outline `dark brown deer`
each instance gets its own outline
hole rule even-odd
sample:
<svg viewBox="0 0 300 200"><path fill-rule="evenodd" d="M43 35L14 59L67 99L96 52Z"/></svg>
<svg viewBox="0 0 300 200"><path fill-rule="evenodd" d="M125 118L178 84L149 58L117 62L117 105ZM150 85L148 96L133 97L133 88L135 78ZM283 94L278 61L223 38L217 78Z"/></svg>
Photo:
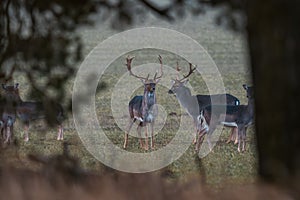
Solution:
<svg viewBox="0 0 300 200"><path fill-rule="evenodd" d="M156 85L160 80L163 75L163 70L162 59L160 55L158 58L161 65L161 73L158 77L156 72L153 79L149 79L149 73L147 78L135 75L131 70L131 64L134 57L129 57L129 55L126 59L127 63L126 65L129 72L131 76L135 77L141 80L144 86L144 92L143 96L137 96L133 97L129 103L130 122L125 133L124 143L123 147L126 148L128 143L128 135L133 124L138 120L138 125L137 130L139 138L140 147L148 151L148 141L147 124L150 124L151 134L151 148L155 147L154 146L154 123L157 112L155 107L156 101L156 95L155 93ZM141 128L145 126L145 148L143 142L141 138Z"/></svg>
<svg viewBox="0 0 300 200"><path fill-rule="evenodd" d="M61 105L56 103L50 105L46 105L48 106L47 111L45 105L41 102L35 102L23 101L20 96L19 93L18 83L17 83L13 86L8 86L2 83L2 87L4 91L4 96L8 99L13 103L13 107L17 116L25 125L25 129L24 140L27 141L29 140L29 134L28 136L29 127L29 123L34 120L46 118L46 116L52 117L55 118L55 123L57 123L58 127L58 131L57 140L63 140L63 129L62 122L64 118L63 113L63 109Z"/></svg>
<svg viewBox="0 0 300 200"><path fill-rule="evenodd" d="M208 136L207 140L211 151L212 147L210 139L211 135L219 124L222 124L226 126L231 127L237 128L238 138L238 151L245 151L246 137L246 131L249 125L254 124L254 95L253 88L248 86L244 84L243 87L247 92L248 104L246 105L240 105L234 106L228 105L224 107L224 105L214 105L214 111L212 114L212 106L206 106L203 110L198 118L199 126L199 136L198 141L196 147L196 151L198 151L201 143L203 142L204 136L206 133ZM242 143L242 149L240 148Z"/></svg>
<svg viewBox="0 0 300 200"><path fill-rule="evenodd" d="M177 79L179 78L173 79L173 83L168 93L171 94L175 94L176 97L181 105L192 118L193 118L195 130L195 135L193 143L196 144L197 132L198 116L200 115L200 111L206 106L211 105L212 100L215 104L225 103L228 105L239 105L240 103L239 99L236 97L230 94L226 94L204 95L192 95L190 89L185 86L188 81L187 77L188 78L196 69L190 62L189 64L189 71L187 75L183 75L183 79ZM177 67L178 75L180 70L180 69L177 62ZM231 135L234 135L234 128Z"/></svg>

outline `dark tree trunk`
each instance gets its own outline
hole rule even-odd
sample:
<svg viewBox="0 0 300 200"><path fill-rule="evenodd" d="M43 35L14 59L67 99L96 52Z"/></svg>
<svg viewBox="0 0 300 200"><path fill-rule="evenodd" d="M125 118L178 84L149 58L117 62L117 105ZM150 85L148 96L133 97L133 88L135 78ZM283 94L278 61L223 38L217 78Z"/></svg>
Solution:
<svg viewBox="0 0 300 200"><path fill-rule="evenodd" d="M264 1L258 0L249 0L246 9L248 20L247 30L251 61L256 98L256 123L259 159L259 172L261 177L265 180L287 185L299 187L300 173L300 69L300 1L296 0L268 0Z"/></svg>

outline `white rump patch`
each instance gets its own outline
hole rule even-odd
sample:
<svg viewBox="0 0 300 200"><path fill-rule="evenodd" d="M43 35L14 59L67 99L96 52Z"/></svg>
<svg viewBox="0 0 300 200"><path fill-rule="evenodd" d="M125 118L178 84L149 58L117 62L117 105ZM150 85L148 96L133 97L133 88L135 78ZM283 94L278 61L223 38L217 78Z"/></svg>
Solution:
<svg viewBox="0 0 300 200"><path fill-rule="evenodd" d="M133 117L136 119L140 121L140 122L144 122L144 120L140 117Z"/></svg>
<svg viewBox="0 0 300 200"><path fill-rule="evenodd" d="M221 122L222 125L232 127L237 127L237 124L234 122Z"/></svg>
<svg viewBox="0 0 300 200"><path fill-rule="evenodd" d="M210 131L209 130L209 127L204 117L203 116L202 111L199 116L197 118L197 130L201 132L205 131L206 132Z"/></svg>

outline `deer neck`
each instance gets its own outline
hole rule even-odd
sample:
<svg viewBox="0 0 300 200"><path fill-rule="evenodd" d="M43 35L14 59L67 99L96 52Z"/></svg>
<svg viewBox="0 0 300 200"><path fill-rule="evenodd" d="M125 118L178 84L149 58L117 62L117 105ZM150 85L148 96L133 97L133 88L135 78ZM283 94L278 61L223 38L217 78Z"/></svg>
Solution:
<svg viewBox="0 0 300 200"><path fill-rule="evenodd" d="M15 100L15 104L16 102L18 106L19 105L23 103L23 101L20 96Z"/></svg>
<svg viewBox="0 0 300 200"><path fill-rule="evenodd" d="M9 98L3 100L6 102L6 105L11 105L9 104L16 106L14 105L19 105L23 102L21 98L22 97L19 97L11 99Z"/></svg>
<svg viewBox="0 0 300 200"><path fill-rule="evenodd" d="M199 106L197 100L196 96L191 95L191 93L190 89L186 87L181 87L183 88L179 88L179 89L176 93L176 97L181 105L191 116L198 115L199 113L199 109L196 108Z"/></svg>
<svg viewBox="0 0 300 200"><path fill-rule="evenodd" d="M248 102L247 109L248 111L253 118L254 114L254 98L250 98L249 100L248 98Z"/></svg>
<svg viewBox="0 0 300 200"><path fill-rule="evenodd" d="M153 106L156 102L156 97L155 92L151 92L145 91L144 93L142 105L142 116L143 118L147 118L147 117L149 113L149 112Z"/></svg>
<svg viewBox="0 0 300 200"><path fill-rule="evenodd" d="M179 88L178 88L176 92L176 96L179 101L190 98L192 97L190 89L184 86Z"/></svg>

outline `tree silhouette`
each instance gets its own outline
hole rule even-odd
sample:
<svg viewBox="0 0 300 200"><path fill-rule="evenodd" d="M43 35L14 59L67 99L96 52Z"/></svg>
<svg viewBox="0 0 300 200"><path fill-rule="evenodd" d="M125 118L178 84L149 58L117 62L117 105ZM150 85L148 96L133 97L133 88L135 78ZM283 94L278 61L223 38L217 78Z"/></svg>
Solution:
<svg viewBox="0 0 300 200"><path fill-rule="evenodd" d="M0 15L1 21L0 26L1 44L0 53L0 58L1 72L0 77L2 83L12 80L13 74L20 71L29 80L32 87L32 92L41 96L48 96L47 91L52 88L56 90L58 99L63 99L63 92L61 89L63 85L74 71L74 64L81 59L81 54L82 44L79 37L73 33L79 25L83 25L89 23L88 16L92 13L96 11L94 5L89 3L85 4L85 1L76 0L71 3L67 1L33 1L11 0L1 0ZM44 80L43 84L36 81L42 77Z"/></svg>

